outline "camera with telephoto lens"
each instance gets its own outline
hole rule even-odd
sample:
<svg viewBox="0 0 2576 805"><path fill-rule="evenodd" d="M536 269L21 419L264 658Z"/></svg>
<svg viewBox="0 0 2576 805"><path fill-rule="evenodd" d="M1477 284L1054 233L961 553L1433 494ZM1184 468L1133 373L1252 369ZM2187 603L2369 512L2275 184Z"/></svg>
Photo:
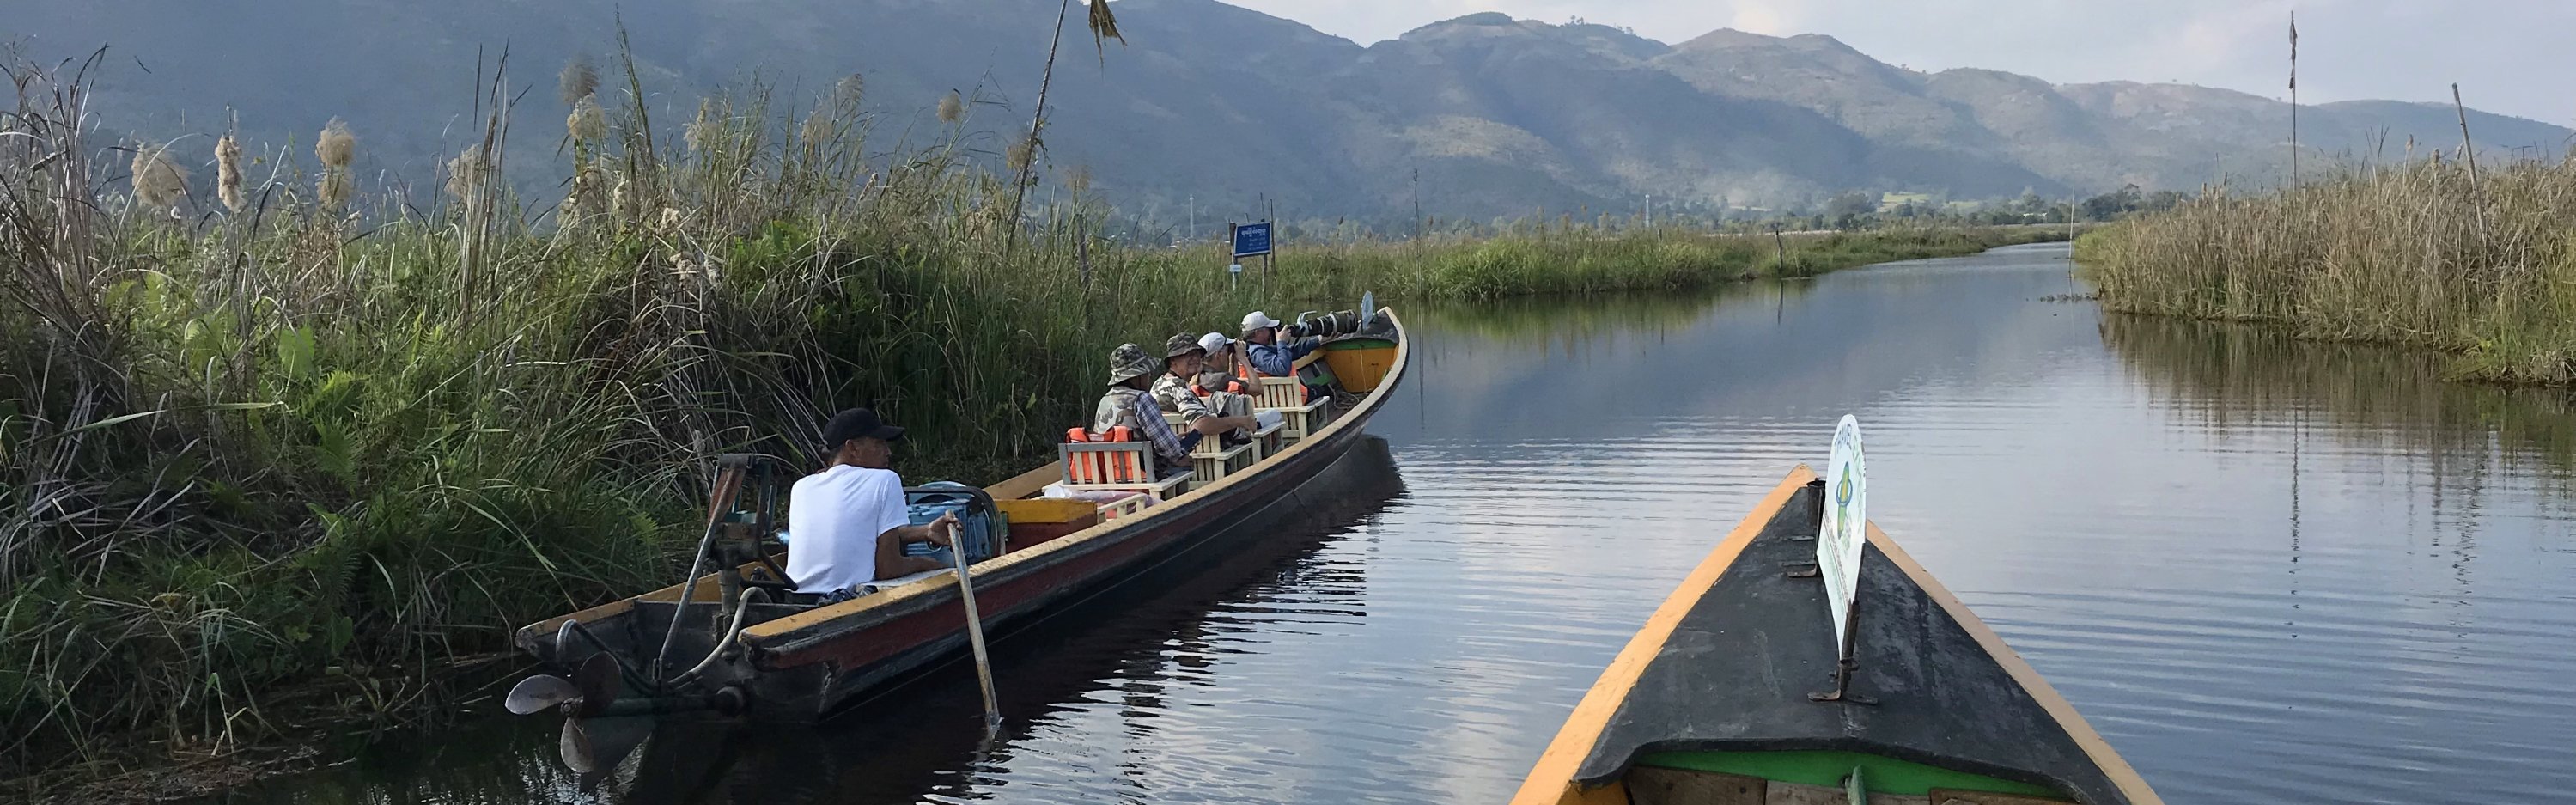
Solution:
<svg viewBox="0 0 2576 805"><path fill-rule="evenodd" d="M1311 311L1301 314L1296 321L1285 326L1284 330L1289 337L1296 338L1316 336L1328 339L1357 332L1362 318L1354 311L1347 311L1319 314Z"/></svg>

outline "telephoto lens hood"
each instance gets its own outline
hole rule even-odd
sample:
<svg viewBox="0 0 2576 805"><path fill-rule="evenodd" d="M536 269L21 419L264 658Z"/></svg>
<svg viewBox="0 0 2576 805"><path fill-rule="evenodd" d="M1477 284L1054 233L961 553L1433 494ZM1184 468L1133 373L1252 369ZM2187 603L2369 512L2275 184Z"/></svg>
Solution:
<svg viewBox="0 0 2576 805"><path fill-rule="evenodd" d="M1357 332L1361 319L1356 312L1346 310L1323 314L1308 314L1301 316L1299 320L1287 327L1287 332L1291 337L1302 338L1310 336L1333 338Z"/></svg>

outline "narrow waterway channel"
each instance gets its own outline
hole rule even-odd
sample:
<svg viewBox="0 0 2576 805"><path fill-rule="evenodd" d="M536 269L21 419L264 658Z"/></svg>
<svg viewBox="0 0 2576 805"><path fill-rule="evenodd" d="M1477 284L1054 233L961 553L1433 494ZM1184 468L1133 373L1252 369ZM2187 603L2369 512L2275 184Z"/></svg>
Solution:
<svg viewBox="0 0 2576 805"><path fill-rule="evenodd" d="M2064 245L2041 245L1681 296L1406 310L1423 364L1334 477L1346 502L1174 561L1142 580L998 642L995 669L1009 724L999 741L980 743L974 679L963 667L818 729L665 728L645 754L592 792L555 766L551 721L496 718L384 742L354 763L235 791L216 802L370 803L1385 802L1493 803L1505 799L1583 691L1654 606L1762 492L1797 462L1821 463L1835 418L1854 412L1868 428L1872 516L2029 659L2170 802L2538 802L2576 792L2576 703L2559 683L2576 629L2576 516L2567 504L2576 428L2565 393L2445 383L2437 359L2390 350L2290 342L2256 329L2102 315L2069 275Z"/></svg>

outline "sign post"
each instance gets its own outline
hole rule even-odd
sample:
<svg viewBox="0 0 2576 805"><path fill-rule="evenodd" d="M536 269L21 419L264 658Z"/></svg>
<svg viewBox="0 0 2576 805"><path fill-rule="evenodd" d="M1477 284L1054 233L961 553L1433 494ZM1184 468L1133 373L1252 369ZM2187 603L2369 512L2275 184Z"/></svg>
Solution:
<svg viewBox="0 0 2576 805"><path fill-rule="evenodd" d="M1825 476L1822 514L1816 549L1817 569L1823 583L1834 630L1838 658L1833 691L1809 694L1815 701L1869 704L1873 702L1849 692L1850 675L1855 668L1858 584L1867 528L1864 451L1857 418L1846 414L1837 425Z"/></svg>
<svg viewBox="0 0 2576 805"><path fill-rule="evenodd" d="M1231 225L1232 256L1238 260L1245 257L1268 255L1272 253L1272 231L1270 222L1262 222Z"/></svg>
<svg viewBox="0 0 2576 805"><path fill-rule="evenodd" d="M1264 288L1266 293L1268 278L1268 256L1273 252L1271 224L1266 220L1258 223L1230 224L1231 251L1234 262L1234 270L1239 275L1241 263L1245 257L1261 256L1265 259Z"/></svg>

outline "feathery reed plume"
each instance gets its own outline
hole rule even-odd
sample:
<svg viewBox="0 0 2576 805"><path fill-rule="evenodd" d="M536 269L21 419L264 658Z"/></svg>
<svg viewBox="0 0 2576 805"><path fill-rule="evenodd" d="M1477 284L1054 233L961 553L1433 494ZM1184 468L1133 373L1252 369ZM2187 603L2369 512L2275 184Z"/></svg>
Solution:
<svg viewBox="0 0 2576 805"><path fill-rule="evenodd" d="M471 200L484 180L487 169L482 149L478 146L470 146L448 163L449 178L446 184L447 191L460 202Z"/></svg>
<svg viewBox="0 0 2576 805"><path fill-rule="evenodd" d="M351 193L352 181L349 168L354 156L355 138L345 121L335 117L325 127L316 141L315 152L324 167L324 174L317 187L317 193L322 204L327 208L338 208L346 203Z"/></svg>
<svg viewBox="0 0 2576 805"><path fill-rule="evenodd" d="M717 135L718 117L713 98L702 98L695 118L684 127L683 136L686 147L689 151L698 152L705 150Z"/></svg>
<svg viewBox="0 0 2576 805"><path fill-rule="evenodd" d="M604 111L593 95L586 95L575 100L566 120L568 132L577 143L596 143L604 140L608 134Z"/></svg>
<svg viewBox="0 0 2576 805"><path fill-rule="evenodd" d="M587 54L571 59L559 75L559 91L561 99L568 105L573 105L594 95L601 79Z"/></svg>
<svg viewBox="0 0 2576 805"><path fill-rule="evenodd" d="M168 145L154 146L147 145L137 148L130 167L135 198L144 206L163 209L170 208L186 195L186 172L167 157Z"/></svg>
<svg viewBox="0 0 2576 805"><path fill-rule="evenodd" d="M960 95L957 91L953 90L946 95L942 97L937 106L937 119L944 124L955 124L962 118L964 111L964 104Z"/></svg>
<svg viewBox="0 0 2576 805"><path fill-rule="evenodd" d="M315 147L316 156L326 168L335 170L346 169L353 161L356 138L344 120L334 117L321 132Z"/></svg>
<svg viewBox="0 0 2576 805"><path fill-rule="evenodd" d="M336 209L344 205L351 194L352 179L347 171L326 171L317 186L317 193L320 201L326 209Z"/></svg>
<svg viewBox="0 0 2576 805"><path fill-rule="evenodd" d="M1091 187L1093 178L1092 170L1086 165L1077 165L1068 171L1065 181L1066 188L1073 194L1077 196L1085 194Z"/></svg>
<svg viewBox="0 0 2576 805"><path fill-rule="evenodd" d="M566 121L568 135L574 144L574 172L569 190L557 209L559 225L566 231L579 226L591 217L608 209L600 197L604 191L602 171L595 163L598 157L593 152L608 135L604 111L597 102L595 95L584 95L575 101Z"/></svg>
<svg viewBox="0 0 2576 805"><path fill-rule="evenodd" d="M823 110L818 110L808 116L802 125L798 136L801 142L809 146L824 142L831 137L833 120L825 114Z"/></svg>
<svg viewBox="0 0 2576 805"><path fill-rule="evenodd" d="M247 207L247 199L242 189L243 177L241 169L242 150L233 134L228 133L217 142L215 149L218 172L218 188L220 199L227 209L238 212Z"/></svg>
<svg viewBox="0 0 2576 805"><path fill-rule="evenodd" d="M1087 25L1095 37L1096 48L1105 49L1105 40L1114 38L1125 44L1116 20L1106 0L1089 0L1088 5Z"/></svg>
<svg viewBox="0 0 2576 805"><path fill-rule="evenodd" d="M1034 153L1032 143L1025 141L1011 145L1006 152L1006 166L1011 173L1025 176L1025 171L1030 167Z"/></svg>
<svg viewBox="0 0 2576 805"><path fill-rule="evenodd" d="M842 104L856 104L862 96L864 89L864 77L856 72L841 79L836 83L833 95L835 102Z"/></svg>

